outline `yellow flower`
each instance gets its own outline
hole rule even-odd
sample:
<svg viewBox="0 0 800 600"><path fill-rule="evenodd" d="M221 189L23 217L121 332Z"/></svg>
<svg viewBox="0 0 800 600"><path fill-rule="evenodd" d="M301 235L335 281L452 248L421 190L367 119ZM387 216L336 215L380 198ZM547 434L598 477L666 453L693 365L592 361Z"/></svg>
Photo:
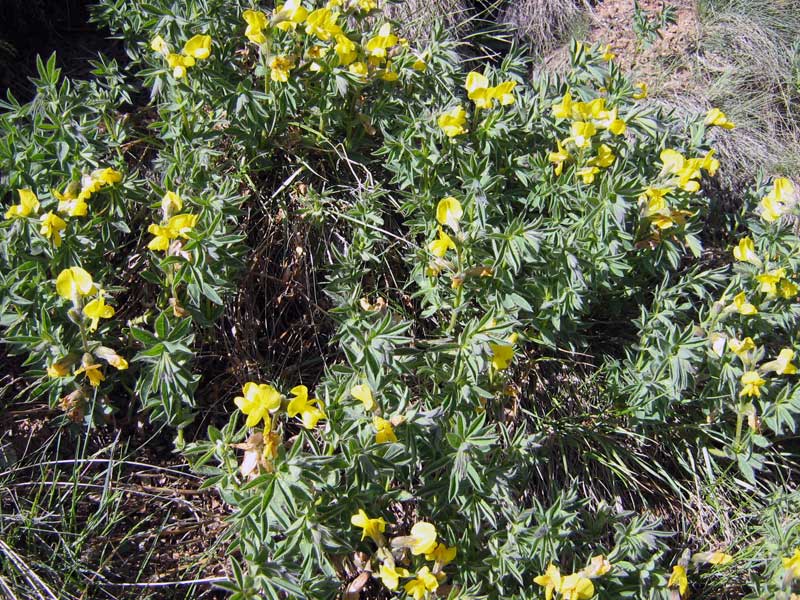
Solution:
<svg viewBox="0 0 800 600"><path fill-rule="evenodd" d="M411 529L410 536L409 547L413 555L429 554L433 552L436 547L437 541L437 532L434 524L422 521L415 524Z"/></svg>
<svg viewBox="0 0 800 600"><path fill-rule="evenodd" d="M40 234L49 239L51 239L55 247L60 247L62 240L61 233L66 227L66 222L54 213L51 211L40 217L41 225L40 230Z"/></svg>
<svg viewBox="0 0 800 600"><path fill-rule="evenodd" d="M188 238L188 233L193 229L196 224L198 219L198 215L187 214L173 215L165 225L150 224L147 231L155 236L148 244L149 249L155 251L165 251L169 249L170 241L179 237Z"/></svg>
<svg viewBox="0 0 800 600"><path fill-rule="evenodd" d="M468 93L468 98L473 101L478 109L488 109L492 107L493 100L493 96L489 86L489 81L483 74L473 71L467 75L464 87Z"/></svg>
<svg viewBox="0 0 800 600"><path fill-rule="evenodd" d="M449 196L438 202L436 210L436 218L438 222L443 225L447 225L454 230L458 230L460 220L463 215L463 210L458 200L455 197Z"/></svg>
<svg viewBox="0 0 800 600"><path fill-rule="evenodd" d="M81 368L75 371L76 376L82 373L88 378L91 386L96 387L105 379L100 363L90 363L84 362Z"/></svg>
<svg viewBox="0 0 800 600"><path fill-rule="evenodd" d="M735 338L732 338L727 342L732 352L740 358L742 358L745 353L756 348L756 345L751 337L747 337L743 340L739 340Z"/></svg>
<svg viewBox="0 0 800 600"><path fill-rule="evenodd" d="M268 25L268 21L266 16L262 11L246 10L241 14L247 25L245 36L252 42L258 44L262 44L266 42L267 38L263 31Z"/></svg>
<svg viewBox="0 0 800 600"><path fill-rule="evenodd" d="M735 124L728 120L725 114L717 108L712 108L707 113L705 119L705 125L710 126L718 126L725 129L735 129Z"/></svg>
<svg viewBox="0 0 800 600"><path fill-rule="evenodd" d="M366 77L368 73L368 66L363 62L359 61L353 63L349 65L348 70L352 73L362 78Z"/></svg>
<svg viewBox="0 0 800 600"><path fill-rule="evenodd" d="M152 40L150 44L150 48L154 51L165 55L169 53L168 45L164 39L160 35L156 35Z"/></svg>
<svg viewBox="0 0 800 600"><path fill-rule="evenodd" d="M375 0L358 0L357 4L361 11L365 12L369 12L376 9L378 5Z"/></svg>
<svg viewBox="0 0 800 600"><path fill-rule="evenodd" d="M397 36L391 33L391 25L385 22L380 28L377 36L370 38L365 45L365 49L368 55L382 59L386 57L387 50L397 44L398 40Z"/></svg>
<svg viewBox="0 0 800 600"><path fill-rule="evenodd" d="M583 572L584 576L590 578L594 578L603 576L611 570L611 562L603 555L596 555L591 558L589 566L584 569Z"/></svg>
<svg viewBox="0 0 800 600"><path fill-rule="evenodd" d="M5 219L20 218L28 217L33 213L38 211L40 204L36 195L31 189L17 189L20 199L20 203L17 205L12 205L5 214Z"/></svg>
<svg viewBox="0 0 800 600"><path fill-rule="evenodd" d="M573 141L577 148L585 148L591 145L591 139L596 133L596 128L594 124L590 122L582 122L573 122L571 126L571 140Z"/></svg>
<svg viewBox="0 0 800 600"><path fill-rule="evenodd" d="M800 549L796 549L791 557L781 559L784 568L791 573L794 578L800 578Z"/></svg>
<svg viewBox="0 0 800 600"><path fill-rule="evenodd" d="M599 48L601 54L601 58L606 61L612 61L616 56L612 50L611 44L607 44Z"/></svg>
<svg viewBox="0 0 800 600"><path fill-rule="evenodd" d="M744 292L741 292L734 297L732 307L738 312L743 315L748 316L754 315L758 313L757 309L752 303L747 302L746 297Z"/></svg>
<svg viewBox="0 0 800 600"><path fill-rule="evenodd" d="M391 65L387 62L386 68L381 71L379 75L380 79L391 82L398 80L399 76L397 72L392 70Z"/></svg>
<svg viewBox="0 0 800 600"><path fill-rule="evenodd" d="M601 127L605 128L615 135L621 135L626 131L627 127L626 123L624 120L617 118L618 110L616 107L608 111L603 111L599 113L595 119L596 123Z"/></svg>
<svg viewBox="0 0 800 600"><path fill-rule="evenodd" d="M438 125L447 136L451 138L465 133L466 115L465 109L460 105L455 107L439 116L437 121Z"/></svg>
<svg viewBox="0 0 800 600"><path fill-rule="evenodd" d="M235 397L234 402L243 414L247 415L246 427L255 427L263 419L265 424L269 425L269 413L278 409L281 404L281 395L276 389L269 385L265 384L259 384L252 382L248 382L243 387L243 397Z"/></svg>
<svg viewBox="0 0 800 600"><path fill-rule="evenodd" d="M342 33L335 36L336 43L334 49L338 57L340 66L346 66L354 62L357 57L356 44L344 35Z"/></svg>
<svg viewBox="0 0 800 600"><path fill-rule="evenodd" d="M128 368L128 363L124 358L120 356L112 349L104 346L99 346L94 352L97 357L102 359L118 370L124 370Z"/></svg>
<svg viewBox="0 0 800 600"><path fill-rule="evenodd" d="M439 582L436 576L432 574L426 565L418 571L415 578L404 585L404 591L416 600L421 600L425 597L427 592L434 592L438 588Z"/></svg>
<svg viewBox="0 0 800 600"><path fill-rule="evenodd" d="M320 419L327 418L321 407L321 401L317 399L308 400L308 388L303 385L298 385L291 389L290 393L294 395L288 404L287 409L287 415L291 418L299 415L303 422L303 426L307 429L313 429L317 424Z"/></svg>
<svg viewBox="0 0 800 600"><path fill-rule="evenodd" d="M703 158L700 167L708 172L707 173L712 177L715 176L716 172L720 165L719 160L714 158L715 150L711 149L713 150L709 150Z"/></svg>
<svg viewBox="0 0 800 600"><path fill-rule="evenodd" d="M376 431L376 443L380 444L383 443L393 443L398 441L392 425L390 421L377 416L373 416L373 426Z"/></svg>
<svg viewBox="0 0 800 600"><path fill-rule="evenodd" d="M798 286L790 280L786 279L782 279L778 286L778 292L781 297L785 299L792 299L796 297L798 293Z"/></svg>
<svg viewBox="0 0 800 600"><path fill-rule="evenodd" d="M662 163L661 175L668 174L677 175L684 166L685 162L685 159L682 154L672 149L663 149L660 154L660 159Z"/></svg>
<svg viewBox="0 0 800 600"><path fill-rule="evenodd" d="M591 580L579 573L574 573L562 578L560 591L562 600L587 600L594 595L594 586Z"/></svg>
<svg viewBox="0 0 800 600"><path fill-rule="evenodd" d="M759 205L762 219L770 223L779 219L788 212L795 199L795 189L793 184L789 179L783 178L778 178L773 182L773 187L767 195L761 201Z"/></svg>
<svg viewBox="0 0 800 600"><path fill-rule="evenodd" d="M584 167L578 170L576 174L582 178L584 184L590 184L594 182L595 177L600 171L599 167L589 166L588 167Z"/></svg>
<svg viewBox="0 0 800 600"><path fill-rule="evenodd" d="M766 294L770 297L774 297L778 294L777 285L785 276L785 269L779 268L756 276L756 280L761 284L760 291Z"/></svg>
<svg viewBox="0 0 800 600"><path fill-rule="evenodd" d="M433 255L440 258L444 257L448 249L456 250L456 245L447 233L445 233L442 227L438 227L438 238L429 243L428 248Z"/></svg>
<svg viewBox="0 0 800 600"><path fill-rule="evenodd" d="M492 366L496 371L505 370L509 365L515 354L513 344L497 344L491 343L489 344L492 354Z"/></svg>
<svg viewBox="0 0 800 600"><path fill-rule="evenodd" d="M517 84L515 81L505 81L490 89L493 98L497 100L500 104L504 106L512 104L515 102L515 98L512 92Z"/></svg>
<svg viewBox="0 0 800 600"><path fill-rule="evenodd" d="M754 241L749 237L745 237L740 240L738 244L733 250L734 257L737 261L748 262L757 266L761 264L761 261L755 251Z"/></svg>
<svg viewBox="0 0 800 600"><path fill-rule="evenodd" d="M777 374L781 375L788 374L797 374L797 367L791 363L794 359L795 353L791 348L783 348L776 359L762 365L760 369L765 372L773 371Z"/></svg>
<svg viewBox="0 0 800 600"><path fill-rule="evenodd" d="M402 568L398 568L392 565L384 564L381 565L379 572L379 577L386 588L390 590L397 590L399 583L399 577L408 577L409 573L407 569Z"/></svg>
<svg viewBox="0 0 800 600"><path fill-rule="evenodd" d="M113 307L105 304L102 289L99 296L86 304L83 310L84 314L92 320L89 328L92 332L96 331L100 319L103 318L108 319L114 316L115 312Z"/></svg>
<svg viewBox="0 0 800 600"><path fill-rule="evenodd" d="M743 387L739 394L740 397L747 397L751 396L760 397L761 395L760 388L767 383L762 379L757 371L746 371L741 377L741 383Z"/></svg>
<svg viewBox="0 0 800 600"><path fill-rule="evenodd" d="M278 29L285 31L291 31L295 29L297 25L302 23L308 18L308 10L302 6L300 0L289 0L284 4L277 6L272 17L272 21Z"/></svg>
<svg viewBox="0 0 800 600"><path fill-rule="evenodd" d="M271 72L270 77L272 81L284 83L288 81L289 72L294 66L294 61L292 57L285 55L280 55L270 58L269 65Z"/></svg>
<svg viewBox="0 0 800 600"><path fill-rule="evenodd" d="M89 273L80 267L71 267L60 272L56 280L56 291L62 298L69 299L73 299L94 293L96 288Z"/></svg>
<svg viewBox="0 0 800 600"><path fill-rule="evenodd" d="M613 152L610 147L605 144L601 144L598 148L596 157L589 160L589 165L606 168L612 165L615 159Z"/></svg>
<svg viewBox="0 0 800 600"><path fill-rule="evenodd" d="M426 71L427 67L427 65L426 61L422 58L417 58L413 64L412 63L412 68L416 71L422 72Z"/></svg>
<svg viewBox="0 0 800 600"><path fill-rule="evenodd" d="M694 563L718 565L726 565L733 561L733 556L729 554L719 551L715 551L713 552L702 552L693 554L690 560Z"/></svg>
<svg viewBox="0 0 800 600"><path fill-rule="evenodd" d="M668 588L677 588L680 596L682 597L686 594L688 587L688 580L685 567L676 564L673 568L672 572L667 584Z"/></svg>
<svg viewBox="0 0 800 600"><path fill-rule="evenodd" d="M101 186L109 186L118 183L122 180L122 173L112 168L104 168L102 169L98 169L92 172L90 176L93 181L98 182Z"/></svg>
<svg viewBox="0 0 800 600"><path fill-rule="evenodd" d="M173 71L173 75L176 79L180 79L186 76L187 69L195 65L195 59L190 56L185 56L175 53L169 53L166 58L169 66Z"/></svg>
<svg viewBox="0 0 800 600"><path fill-rule="evenodd" d="M189 39L184 46L183 53L185 56L200 60L206 59L210 56L212 40L210 36L206 35L198 34Z"/></svg>
<svg viewBox="0 0 800 600"><path fill-rule="evenodd" d="M77 357L68 355L53 363L47 368L48 377L55 378L67 377L73 364L75 363Z"/></svg>
<svg viewBox="0 0 800 600"><path fill-rule="evenodd" d="M432 552L426 554L425 556L426 560L438 563L442 566L445 566L454 560L457 554L457 547L448 547L443 543L438 543Z"/></svg>
<svg viewBox="0 0 800 600"><path fill-rule="evenodd" d="M563 147L561 142L557 140L557 152L549 152L548 160L555 165L554 171L556 176L562 175L564 163L572 157L567 150Z"/></svg>
<svg viewBox="0 0 800 600"><path fill-rule="evenodd" d="M645 99L648 95L648 87L645 81L640 81L634 84L634 88L638 89L638 91L633 93L632 98L638 100Z"/></svg>
<svg viewBox="0 0 800 600"><path fill-rule="evenodd" d="M364 405L365 410L370 411L375 407L375 404L372 391L368 385L364 384L359 384L352 387L350 391L351 395L356 399L361 401Z"/></svg>
<svg viewBox="0 0 800 600"><path fill-rule="evenodd" d="M351 517L351 524L362 529L361 541L369 537L379 545L383 545L383 536L382 534L385 530L387 524L382 517L376 518L369 518L363 509L359 509L358 513Z"/></svg>
<svg viewBox="0 0 800 600"><path fill-rule="evenodd" d="M177 193L167 190L162 198L161 205L162 213L167 217L172 214L181 210L183 206L182 200Z"/></svg>
<svg viewBox="0 0 800 600"><path fill-rule="evenodd" d="M534 582L540 586L545 588L545 600L551 600L554 592L560 593L562 581L559 568L551 563L548 566L544 574L534 578Z"/></svg>
<svg viewBox="0 0 800 600"><path fill-rule="evenodd" d="M306 26L305 30L308 35L313 35L323 41L328 41L331 37L341 33L341 28L337 23L338 13L333 13L329 8L321 8L313 11L306 18Z"/></svg>
<svg viewBox="0 0 800 600"><path fill-rule="evenodd" d="M552 106L552 110L553 116L557 119L568 119L572 117L573 104L571 95L569 91L567 91L562 98L561 102L557 103Z"/></svg>

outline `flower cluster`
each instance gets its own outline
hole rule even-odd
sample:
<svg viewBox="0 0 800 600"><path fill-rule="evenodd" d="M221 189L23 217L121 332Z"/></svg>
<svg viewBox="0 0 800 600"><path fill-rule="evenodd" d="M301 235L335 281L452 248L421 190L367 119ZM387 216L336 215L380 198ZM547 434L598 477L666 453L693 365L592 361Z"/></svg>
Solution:
<svg viewBox="0 0 800 600"><path fill-rule="evenodd" d="M105 303L105 291L97 287L90 274L81 267L71 267L60 271L55 284L57 295L72 302L72 308L69 312L70 319L79 326L83 343L83 355L70 354L55 361L48 368L47 372L50 377L70 377L71 368L80 360L81 366L75 371L74 375L84 374L94 388L105 380L101 365L94 358L100 358L120 371L128 368L127 361L110 348L89 341L88 334L96 331L101 319L111 319L116 312L113 307ZM87 302L86 297L96 296Z"/></svg>
<svg viewBox="0 0 800 600"><path fill-rule="evenodd" d="M161 206L162 218L161 223L153 223L148 226L148 232L154 236L147 245L149 249L155 251L163 251L168 254L175 255L179 254L182 246L181 239L188 239L188 235L196 225L199 215L187 213L181 214L173 214L183 209L183 201L177 193L168 190L162 198Z"/></svg>
<svg viewBox="0 0 800 600"><path fill-rule="evenodd" d="M766 196L760 201L759 206L761 217L764 221L771 223L777 221L784 215L789 213L797 204L798 200L794 185L791 180L784 178L777 178L773 183L772 188Z"/></svg>
<svg viewBox="0 0 800 600"><path fill-rule="evenodd" d="M457 550L456 546L450 547L437 540L438 534L435 526L431 523L423 521L415 523L408 536L398 536L390 540L388 544L384 534L388 523L381 517L371 519L362 508L351 518L351 525L362 529L361 541L370 538L378 546L375 555L381 563L377 576L386 588L393 591L399 588L401 578L408 579L403 586L405 593L416 600L433 597L439 586L446 578L444 568L456 558ZM433 562L432 566L425 565L417 568L413 573L407 568L398 565L403 564L409 566L408 552L412 557L424 556L425 560Z"/></svg>
<svg viewBox="0 0 800 600"><path fill-rule="evenodd" d="M165 40L159 35L152 39L149 47L154 51L163 55L175 79L179 79L184 78L187 74L188 69L195 66L197 60L203 60L209 58L211 51L212 39L209 35L197 34L188 40L184 45L181 53L173 53Z"/></svg>
<svg viewBox="0 0 800 600"><path fill-rule="evenodd" d="M592 557L589 565L580 571L568 575L562 576L559 568L553 564L549 564L544 574L534 578L534 582L545 589L545 600L551 600L554 595L561 600L587 600L594 595L595 589L592 580L608 573L612 568L611 564L603 554Z"/></svg>

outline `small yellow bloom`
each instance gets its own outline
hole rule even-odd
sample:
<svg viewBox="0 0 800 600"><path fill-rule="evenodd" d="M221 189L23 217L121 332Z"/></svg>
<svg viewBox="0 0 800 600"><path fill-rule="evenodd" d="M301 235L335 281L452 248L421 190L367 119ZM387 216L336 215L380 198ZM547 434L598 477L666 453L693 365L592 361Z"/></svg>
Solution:
<svg viewBox="0 0 800 600"><path fill-rule="evenodd" d="M445 566L454 560L457 554L457 547L448 547L443 543L438 543L433 551L425 555L426 560L438 563L442 566Z"/></svg>
<svg viewBox="0 0 800 600"><path fill-rule="evenodd" d="M473 71L467 75L464 87L468 93L468 98L473 101L478 109L488 109L492 107L493 100L493 96L489 86L489 81L483 74Z"/></svg>
<svg viewBox="0 0 800 600"><path fill-rule="evenodd" d="M166 58L168 65L172 70L174 79L180 79L186 76L187 72L187 69L195 65L195 61L194 57L181 55L176 53L169 53Z"/></svg>
<svg viewBox="0 0 800 600"><path fill-rule="evenodd" d="M691 560L693 563L719 565L718 566L726 565L733 561L733 556L729 554L719 551L712 552L702 552L693 554Z"/></svg>
<svg viewBox="0 0 800 600"><path fill-rule="evenodd" d="M417 58L413 64L412 63L412 67L415 71L422 72L427 71L427 65L426 61L422 58Z"/></svg>
<svg viewBox="0 0 800 600"><path fill-rule="evenodd" d="M714 177L720 165L719 160L714 158L715 150L711 149L713 150L709 150L703 158L701 164L701 169L706 170L709 176Z"/></svg>
<svg viewBox="0 0 800 600"><path fill-rule="evenodd" d="M390 421L377 416L373 416L373 426L376 431L376 443L380 444L385 443L394 443L398 441L392 425Z"/></svg>
<svg viewBox="0 0 800 600"><path fill-rule="evenodd" d="M20 203L16 205L12 205L5 214L5 219L20 218L28 217L39 210L40 204L36 195L31 189L17 189L20 199Z"/></svg>
<svg viewBox="0 0 800 600"><path fill-rule="evenodd" d="M764 293L769 297L776 297L778 292L777 286L780 281L785 278L785 269L779 268L756 276L756 280L761 284L760 291Z"/></svg>
<svg viewBox="0 0 800 600"><path fill-rule="evenodd" d="M640 81L636 83L635 82L634 86L638 91L633 93L632 98L638 100L644 99L648 97L648 87L645 81Z"/></svg>
<svg viewBox="0 0 800 600"><path fill-rule="evenodd" d="M660 159L662 163L661 175L668 174L677 175L684 166L685 162L685 159L682 154L672 149L663 149L660 154Z"/></svg>
<svg viewBox="0 0 800 600"><path fill-rule="evenodd" d="M40 230L40 234L48 239L51 239L55 247L60 247L62 240L61 233L66 227L66 222L54 213L51 211L40 217L41 225Z"/></svg>
<svg viewBox="0 0 800 600"><path fill-rule="evenodd" d="M576 174L582 178L584 184L590 184L594 182L596 176L600 171L599 167L592 166L588 166L577 170Z"/></svg>
<svg viewBox="0 0 800 600"><path fill-rule="evenodd" d="M357 57L356 44L344 35L342 33L335 36L336 43L334 47L334 50L338 57L340 66L345 66L349 65L355 61Z"/></svg>
<svg viewBox="0 0 800 600"><path fill-rule="evenodd" d="M447 225L454 230L458 230L460 220L463 215L463 210L459 201L455 197L449 196L438 202L436 210L436 220L442 225Z"/></svg>
<svg viewBox="0 0 800 600"><path fill-rule="evenodd" d="M118 370L124 370L128 368L128 364L126 360L118 354L113 349L103 346L99 346L94 352L97 357L102 359Z"/></svg>
<svg viewBox="0 0 800 600"><path fill-rule="evenodd" d="M504 106L512 104L515 102L515 97L512 93L518 82L513 81L505 81L496 86L492 87L491 90L492 97L498 101L500 105Z"/></svg>
<svg viewBox="0 0 800 600"><path fill-rule="evenodd" d="M767 195L761 201L759 205L762 219L770 223L780 219L784 214L788 213L795 200L795 191L794 184L788 178L776 178L773 184L773 187Z"/></svg>
<svg viewBox="0 0 800 600"><path fill-rule="evenodd" d="M386 588L393 591L398 589L400 577L408 577L409 573L407 569L392 566L384 563L380 566L379 577Z"/></svg>
<svg viewBox="0 0 800 600"><path fill-rule="evenodd" d="M105 304L105 301L101 290L100 295L85 305L83 311L85 315L91 319L91 323L89 328L92 332L96 331L100 319L103 318L108 319L114 316L115 312L113 307Z"/></svg>
<svg viewBox="0 0 800 600"><path fill-rule="evenodd" d="M512 344L497 344L491 343L489 344L492 354L492 367L498 371L507 369L515 353L514 348Z"/></svg>
<svg viewBox="0 0 800 600"><path fill-rule="evenodd" d="M781 559L784 568L791 573L794 578L800 578L800 549L796 549L791 557Z"/></svg>
<svg viewBox="0 0 800 600"><path fill-rule="evenodd" d="M743 340L739 340L735 338L731 338L728 342L728 345L733 353L742 358L747 352L756 348L756 345L751 337L747 337Z"/></svg>
<svg viewBox="0 0 800 600"><path fill-rule="evenodd" d="M451 138L465 133L466 115L465 109L460 105L455 107L439 116L437 121L438 125L447 136Z"/></svg>
<svg viewBox="0 0 800 600"><path fill-rule="evenodd" d="M672 572L667 584L668 588L677 588L680 596L684 597L688 589L688 580L685 567L680 565L674 565Z"/></svg>
<svg viewBox="0 0 800 600"><path fill-rule="evenodd" d="M185 56L200 60L210 57L212 40L210 36L206 35L198 34L189 39L184 46L183 53Z"/></svg>
<svg viewBox="0 0 800 600"><path fill-rule="evenodd" d="M305 30L308 35L313 35L322 41L326 41L337 35L342 33L341 27L337 23L338 13L333 12L328 8L320 8L311 12L305 20L306 26Z"/></svg>
<svg viewBox="0 0 800 600"><path fill-rule="evenodd" d="M58 378L67 377L70 373L72 365L76 362L76 357L68 355L53 363L47 368L47 373L50 378Z"/></svg>
<svg viewBox="0 0 800 600"><path fill-rule="evenodd" d="M156 35L152 40L150 44L150 48L154 51L165 55L169 53L169 49L166 42L160 35Z"/></svg>
<svg viewBox="0 0 800 600"><path fill-rule="evenodd" d="M379 545L383 545L383 536L382 534L385 530L387 523L382 517L376 518L369 518L364 509L359 509L358 513L351 517L351 524L362 529L361 541L369 537Z"/></svg>
<svg viewBox="0 0 800 600"><path fill-rule="evenodd" d="M559 568L551 563L548 566L544 574L534 578L534 582L538 585L545 588L545 600L551 600L554 592L560 593L562 581Z"/></svg>
<svg viewBox="0 0 800 600"><path fill-rule="evenodd" d="M594 585L590 579L579 573L574 573L562 578L560 591L562 600L587 600L593 596L595 591Z"/></svg>
<svg viewBox="0 0 800 600"><path fill-rule="evenodd" d="M589 165L604 168L611 166L615 160L615 156L610 147L605 144L601 144L597 150L597 156L589 160Z"/></svg>
<svg viewBox="0 0 800 600"><path fill-rule="evenodd" d="M422 521L415 524L411 529L409 547L413 555L429 554L433 552L436 547L437 541L437 532L434 524Z"/></svg>
<svg viewBox="0 0 800 600"><path fill-rule="evenodd" d="M291 418L299 415L303 422L303 426L307 429L313 429L317 424L320 419L325 419L326 415L321 408L321 401L317 399L313 399L309 400L307 387L303 385L298 385L291 389L290 393L294 395L288 404L287 409L287 415Z"/></svg>
<svg viewBox="0 0 800 600"><path fill-rule="evenodd" d="M365 78L368 73L368 68L366 64L360 60L349 65L348 69L350 73L354 74L361 78Z"/></svg>
<svg viewBox="0 0 800 600"><path fill-rule="evenodd" d="M778 293L781 298L789 300L794 299L798 294L798 286L793 282L788 279L783 279L779 282L778 289Z"/></svg>
<svg viewBox="0 0 800 600"><path fill-rule="evenodd" d="M741 292L734 297L732 307L738 312L743 315L748 316L754 315L758 313L757 309L752 303L747 302L746 297L744 292Z"/></svg>
<svg viewBox="0 0 800 600"><path fill-rule="evenodd" d="M585 148L591 146L591 139L597 132L595 125L590 122L582 122L573 122L571 126L571 139L577 148Z"/></svg>
<svg viewBox="0 0 800 600"><path fill-rule="evenodd" d="M100 363L94 363L90 355L86 354L83 358L81 367L74 372L76 376L83 373L89 380L91 387L97 387L105 378Z"/></svg>
<svg viewBox="0 0 800 600"><path fill-rule="evenodd" d="M710 126L717 126L726 129L735 129L735 124L728 120L725 114L717 108L712 108L707 113L705 119L705 125Z"/></svg>
<svg viewBox="0 0 800 600"><path fill-rule="evenodd" d="M359 400L363 403L365 410L370 411L375 407L375 403L372 392L369 386L365 384L359 384L352 387L350 391L351 395L356 399Z"/></svg>
<svg viewBox="0 0 800 600"><path fill-rule="evenodd" d="M764 372L774 371L777 374L781 375L788 374L797 374L797 367L791 362L794 360L795 352L790 348L783 348L776 359L764 364L759 368Z"/></svg>
<svg viewBox="0 0 800 600"><path fill-rule="evenodd" d="M552 106L552 110L553 116L557 119L568 119L572 117L573 105L571 94L568 90L562 98L561 102L557 103Z"/></svg>
<svg viewBox="0 0 800 600"><path fill-rule="evenodd" d="M557 152L549 152L548 160L555 165L554 171L556 176L560 176L563 171L564 163L572 157L567 150L563 147L561 142L557 140Z"/></svg>
<svg viewBox="0 0 800 600"><path fill-rule="evenodd" d="M294 60L292 57L285 55L279 55L271 58L269 62L269 66L271 71L270 75L271 81L284 83L288 81L290 70L294 68Z"/></svg>
<svg viewBox="0 0 800 600"><path fill-rule="evenodd" d="M265 424L269 424L269 413L278 409L281 404L281 394L273 387L266 384L259 384L252 382L248 382L243 387L243 392L244 396L236 397L233 401L243 414L247 415L246 427L255 427L263 419Z"/></svg>
<svg viewBox="0 0 800 600"><path fill-rule="evenodd" d="M741 383L743 387L739 394L740 397L748 397L752 396L759 397L761 396L760 388L767 383L762 379L757 371L746 371L741 377Z"/></svg>
<svg viewBox="0 0 800 600"><path fill-rule="evenodd" d="M618 110L616 107L606 111L601 111L594 119L597 125L606 129L616 136L622 135L626 131L627 127L626 122L618 117Z"/></svg>
<svg viewBox="0 0 800 600"><path fill-rule="evenodd" d="M434 592L438 588L439 582L436 576L431 573L429 568L425 566L418 571L415 578L405 584L404 588L405 592L416 600L421 600L426 597L427 592Z"/></svg>
<svg viewBox="0 0 800 600"><path fill-rule="evenodd" d="M56 291L62 298L71 299L91 294L95 292L96 288L89 273L80 267L71 267L60 272L56 280Z"/></svg>
<svg viewBox="0 0 800 600"><path fill-rule="evenodd" d="M754 241L749 237L745 237L740 240L738 244L733 250L734 257L737 261L748 262L757 266L761 264L761 261L755 251Z"/></svg>
<svg viewBox="0 0 800 600"><path fill-rule="evenodd" d="M382 59L386 57L388 48L389 49L398 43L398 37L391 32L391 25L385 22L380 28L377 36L370 38L365 45L364 48L368 55Z"/></svg>
<svg viewBox="0 0 800 600"><path fill-rule="evenodd" d="M438 229L438 238L429 243L428 248L433 255L439 258L444 257L448 249L456 250L456 245L447 233L445 233L441 226Z"/></svg>
<svg viewBox="0 0 800 600"><path fill-rule="evenodd" d="M262 11L246 10L241 14L247 25L244 35L252 42L258 44L263 44L268 40L263 31L268 25L268 21L266 16Z"/></svg>
<svg viewBox="0 0 800 600"><path fill-rule="evenodd" d="M272 21L279 30L286 31L293 31L296 27L307 19L309 13L307 9L301 5L300 0L289 0L284 4L277 6L272 17Z"/></svg>
<svg viewBox="0 0 800 600"><path fill-rule="evenodd" d="M199 217L192 214L181 214L170 217L166 224L161 225L157 224L150 224L147 231L155 236L148 244L149 249L155 251L168 251L171 240L180 238L188 239L188 234L195 226Z"/></svg>
<svg viewBox="0 0 800 600"><path fill-rule="evenodd" d="M584 569L583 572L584 576L590 578L590 579L603 576L611 570L611 562L603 555L596 555L591 558L589 566Z"/></svg>
<svg viewBox="0 0 800 600"><path fill-rule="evenodd" d="M611 44L607 44L600 47L601 58L606 61L612 61L616 56L612 49Z"/></svg>

